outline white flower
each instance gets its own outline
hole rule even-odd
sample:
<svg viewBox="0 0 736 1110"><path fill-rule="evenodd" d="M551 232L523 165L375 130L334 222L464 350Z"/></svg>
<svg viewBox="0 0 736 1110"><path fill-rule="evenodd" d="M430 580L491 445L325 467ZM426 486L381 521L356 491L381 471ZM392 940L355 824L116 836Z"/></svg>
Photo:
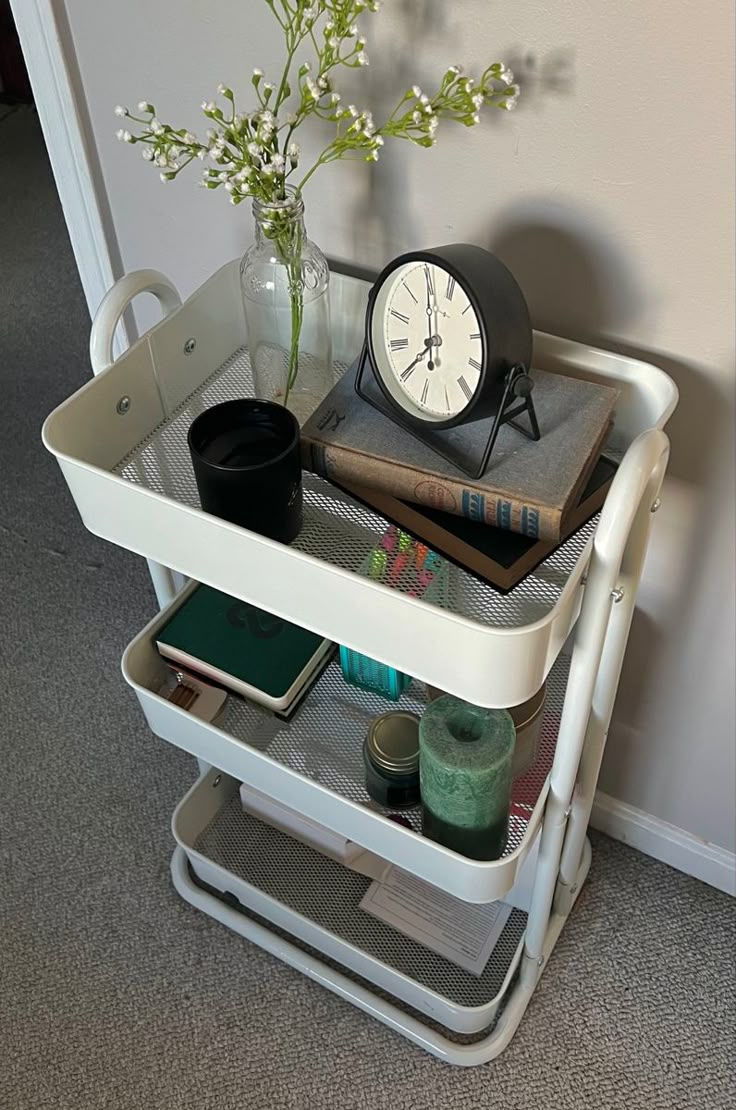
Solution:
<svg viewBox="0 0 736 1110"><path fill-rule="evenodd" d="M218 179L223 182L227 182L229 176L227 172L223 170L217 174Z"/></svg>
<svg viewBox="0 0 736 1110"><path fill-rule="evenodd" d="M261 152L261 148L258 143L254 142L250 142L247 146L247 150L251 157L259 157Z"/></svg>
<svg viewBox="0 0 736 1110"><path fill-rule="evenodd" d="M202 102L201 107L203 112L208 115L212 115L216 109L216 105L212 101L208 102Z"/></svg>
<svg viewBox="0 0 736 1110"><path fill-rule="evenodd" d="M297 160L300 155L300 148L299 143L293 142L289 145L287 152L289 158L293 160Z"/></svg>
<svg viewBox="0 0 736 1110"><path fill-rule="evenodd" d="M270 164L263 165L262 172L263 176L269 177L273 175L275 171L274 167Z"/></svg>
<svg viewBox="0 0 736 1110"><path fill-rule="evenodd" d="M357 25L353 24L347 29L347 35L351 37L355 37L358 32Z"/></svg>
<svg viewBox="0 0 736 1110"><path fill-rule="evenodd" d="M350 116L354 118L357 118L359 114L357 109L353 104L349 105L347 110Z"/></svg>
<svg viewBox="0 0 736 1110"><path fill-rule="evenodd" d="M203 147L197 151L197 157L201 162L206 158L207 154L207 150Z"/></svg>
<svg viewBox="0 0 736 1110"><path fill-rule="evenodd" d="M384 140L381 135L377 135L373 137L373 141L377 146L382 147L384 144Z"/></svg>
<svg viewBox="0 0 736 1110"><path fill-rule="evenodd" d="M425 94L421 94L419 98L421 104L425 106L429 103L429 97Z"/></svg>
<svg viewBox="0 0 736 1110"><path fill-rule="evenodd" d="M480 117L477 113L472 116L472 124L476 124L480 122Z"/></svg>
<svg viewBox="0 0 736 1110"><path fill-rule="evenodd" d="M116 132L116 136L118 140L124 142L129 143L133 142L133 136L129 131L120 129Z"/></svg>
<svg viewBox="0 0 736 1110"><path fill-rule="evenodd" d="M183 141L186 143L191 145L197 142L196 136L188 131L184 133Z"/></svg>
<svg viewBox="0 0 736 1110"><path fill-rule="evenodd" d="M298 117L296 113L291 112L286 115L286 123L291 126L296 125Z"/></svg>
<svg viewBox="0 0 736 1110"><path fill-rule="evenodd" d="M315 82L310 79L306 79L305 86L310 97L315 101L319 99L321 94L320 90Z"/></svg>
<svg viewBox="0 0 736 1110"><path fill-rule="evenodd" d="M327 90L329 82L327 78L322 74L317 80L317 87L323 91Z"/></svg>
<svg viewBox="0 0 736 1110"><path fill-rule="evenodd" d="M515 110L517 106L517 98L513 97L503 102L500 106L508 111Z"/></svg>
<svg viewBox="0 0 736 1110"><path fill-rule="evenodd" d="M272 93L276 87L270 82L266 81L263 86L264 92Z"/></svg>
<svg viewBox="0 0 736 1110"><path fill-rule="evenodd" d="M433 136L438 126L438 120L436 115L429 120L428 125L428 132L430 136Z"/></svg>
<svg viewBox="0 0 736 1110"><path fill-rule="evenodd" d="M478 109L483 105L484 99L483 94L475 94L472 98L472 102L475 108Z"/></svg>
<svg viewBox="0 0 736 1110"><path fill-rule="evenodd" d="M330 102L334 105L339 104L341 99L340 94L336 92L332 92L330 99Z"/></svg>
<svg viewBox="0 0 736 1110"><path fill-rule="evenodd" d="M257 67L253 69L252 77L259 79L263 77L263 71Z"/></svg>
<svg viewBox="0 0 736 1110"><path fill-rule="evenodd" d="M412 115L412 119L415 124L421 123L422 119L422 114L418 111L414 111Z"/></svg>
<svg viewBox="0 0 736 1110"><path fill-rule="evenodd" d="M150 162L154 160L155 155L153 149L147 146L142 151L142 155L143 159Z"/></svg>
<svg viewBox="0 0 736 1110"><path fill-rule="evenodd" d="M170 172L162 172L160 175L160 180L165 183L169 182L173 179L175 175Z"/></svg>
<svg viewBox="0 0 736 1110"><path fill-rule="evenodd" d="M451 75L457 77L462 71L462 66L455 64L450 66L448 71Z"/></svg>
<svg viewBox="0 0 736 1110"><path fill-rule="evenodd" d="M507 68L503 68L499 76L499 79L508 85L512 84L514 80L514 76L513 71Z"/></svg>
<svg viewBox="0 0 736 1110"><path fill-rule="evenodd" d="M413 85L411 91L416 99L421 99L422 95L422 89L417 85Z"/></svg>
<svg viewBox="0 0 736 1110"><path fill-rule="evenodd" d="M379 161L379 153L377 149L373 149L367 156L366 160L373 161Z"/></svg>
<svg viewBox="0 0 736 1110"><path fill-rule="evenodd" d="M225 186L226 191L233 194L236 190L236 184L231 181L226 181Z"/></svg>
<svg viewBox="0 0 736 1110"><path fill-rule="evenodd" d="M140 112L148 114L154 114L154 107L149 103L145 101L138 102L138 108Z"/></svg>
<svg viewBox="0 0 736 1110"><path fill-rule="evenodd" d="M282 173L285 167L285 160L283 155L279 153L274 153L271 158L271 164L275 172Z"/></svg>
<svg viewBox="0 0 736 1110"><path fill-rule="evenodd" d="M227 86L223 84L218 84L218 94L232 100L233 95L232 90Z"/></svg>
<svg viewBox="0 0 736 1110"><path fill-rule="evenodd" d="M128 109L124 106L120 105L117 105L114 110L114 114L119 117L128 117L129 113Z"/></svg>
<svg viewBox="0 0 736 1110"><path fill-rule="evenodd" d="M150 123L150 130L154 135L159 136L164 133L164 128L157 119L154 118Z"/></svg>

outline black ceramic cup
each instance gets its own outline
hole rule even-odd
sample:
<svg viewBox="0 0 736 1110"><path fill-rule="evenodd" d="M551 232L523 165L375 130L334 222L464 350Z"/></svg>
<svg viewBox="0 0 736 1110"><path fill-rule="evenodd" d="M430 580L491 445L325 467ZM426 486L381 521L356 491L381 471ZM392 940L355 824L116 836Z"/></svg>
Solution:
<svg viewBox="0 0 736 1110"><path fill-rule="evenodd" d="M188 442L203 511L287 544L298 535L302 522L302 498L299 424L293 414L283 406L257 399L239 399L216 405L198 416L189 427Z"/></svg>

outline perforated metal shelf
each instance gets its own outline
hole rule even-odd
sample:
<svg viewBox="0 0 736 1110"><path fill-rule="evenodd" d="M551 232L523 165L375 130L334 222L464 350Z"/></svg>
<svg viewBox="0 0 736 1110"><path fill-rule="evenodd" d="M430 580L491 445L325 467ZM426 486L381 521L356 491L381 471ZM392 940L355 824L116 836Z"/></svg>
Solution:
<svg viewBox="0 0 736 1110"><path fill-rule="evenodd" d="M170 415L117 464L112 473L189 506L200 507L187 444L187 431L193 419L208 407L228 400L253 394L249 354L241 347ZM453 567L448 586L446 607L478 623L500 628L527 625L541 619L555 607L564 586L596 528L597 516L559 547L510 593L503 595L469 573ZM292 547L340 568L358 573L388 525L384 517L362 505L317 476L304 473L304 526ZM393 587L404 593L411 587L400 579ZM346 366L336 364L336 374L343 373Z"/></svg>
<svg viewBox="0 0 736 1110"><path fill-rule="evenodd" d="M222 892L198 876L191 863L187 862L187 882L191 882L193 888L202 891L213 899L209 907L201 907L212 916L217 917L211 910L220 901L244 917L266 927L270 932L309 955L316 957L327 969L335 970L343 976L368 988L376 998L383 999L408 1015L418 1019L426 1026L456 1044L474 1044L488 1036L500 1018L518 979L518 968L511 979L492 1019L487 1025L473 1033L461 1033L450 1029L440 1022L432 1020L416 1009L318 950L284 929L280 928L246 906L230 893Z"/></svg>
<svg viewBox="0 0 736 1110"><path fill-rule="evenodd" d="M380 813L386 811L369 798L365 788L365 771L362 759L362 745L371 720L389 707L384 699L346 684L337 663L331 663L291 722L282 722L267 711L240 698L230 697L218 727L264 752L268 757L350 800ZM526 835L529 819L545 783L553 760L567 679L568 659L561 655L548 677L543 721L538 756L532 767L514 783L508 838L504 857L517 850ZM427 703L423 684L414 681L395 706L421 715ZM409 819L415 832L421 832L421 809L416 808L400 811Z"/></svg>
<svg viewBox="0 0 736 1110"><path fill-rule="evenodd" d="M228 885L228 875L240 879L297 914L457 1006L476 1009L490 1005L500 993L524 936L527 914L513 909L482 976L476 977L360 909L360 903L372 880L353 872L244 812L236 792L189 847L221 869L218 889L244 893L236 884ZM197 875L197 856L189 860ZM206 779L196 789L207 790Z"/></svg>

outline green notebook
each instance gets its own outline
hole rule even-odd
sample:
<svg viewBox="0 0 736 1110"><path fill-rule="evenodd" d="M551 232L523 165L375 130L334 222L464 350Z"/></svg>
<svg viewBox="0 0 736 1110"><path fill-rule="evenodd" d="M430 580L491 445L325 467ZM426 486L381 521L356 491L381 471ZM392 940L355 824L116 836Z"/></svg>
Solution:
<svg viewBox="0 0 736 1110"><path fill-rule="evenodd" d="M247 603L233 598L205 585L199 584L159 632L156 645L163 656L274 710L285 711L297 697L332 647L332 643L318 635Z"/></svg>

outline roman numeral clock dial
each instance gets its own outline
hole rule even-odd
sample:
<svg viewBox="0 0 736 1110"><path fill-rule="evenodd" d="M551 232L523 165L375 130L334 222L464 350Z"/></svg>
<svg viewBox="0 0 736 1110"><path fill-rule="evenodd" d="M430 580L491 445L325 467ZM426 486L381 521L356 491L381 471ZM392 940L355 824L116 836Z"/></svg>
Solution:
<svg viewBox="0 0 736 1110"><path fill-rule="evenodd" d="M366 315L365 341L355 365L355 389L362 399L449 462L475 479L485 472L503 424L532 440L540 439L541 432L531 394L535 382L532 373L533 338L527 303L513 275L495 255L472 243L455 243L406 253L387 263L370 291Z"/></svg>
<svg viewBox="0 0 736 1110"><path fill-rule="evenodd" d="M479 321L467 294L459 280L435 263L415 261L399 267L391 274L381 291L373 323L373 350L383 381L398 402L431 420L443 421L460 414L474 397L480 381L483 351Z"/></svg>

